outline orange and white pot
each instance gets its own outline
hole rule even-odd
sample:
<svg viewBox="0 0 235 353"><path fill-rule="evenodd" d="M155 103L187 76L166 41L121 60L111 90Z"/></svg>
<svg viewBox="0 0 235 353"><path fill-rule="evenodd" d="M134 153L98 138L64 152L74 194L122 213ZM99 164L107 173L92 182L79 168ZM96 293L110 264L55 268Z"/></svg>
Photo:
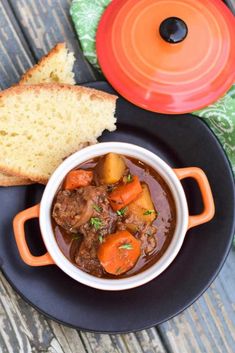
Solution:
<svg viewBox="0 0 235 353"><path fill-rule="evenodd" d="M87 147L75 153L66 159L54 172L45 188L42 198L41 203L23 211L16 215L13 222L15 238L22 260L30 266L36 266L57 265L63 271L75 280L91 287L103 290L124 290L136 287L144 284L152 280L162 273L173 261L177 255L183 243L187 230L191 228L210 221L213 217L215 211L213 198L210 186L207 178L204 172L200 169L196 167L173 169L155 154L146 149L140 147L133 144L118 142L107 142ZM98 278L82 271L68 260L61 251L56 241L53 231L51 221L51 212L53 200L57 191L68 172L87 160L110 153L109 152L117 153L135 158L149 165L159 173L168 185L172 193L175 202L177 214L176 226L172 241L163 255L156 263L146 270L138 274L128 278L118 279L108 279ZM39 218L40 229L43 240L47 249L47 253L41 256L36 256L32 255L26 241L24 227L25 222L32 218ZM186 197L180 181L186 178L193 178L197 183L201 193L204 207L203 212L197 215L189 215Z"/></svg>

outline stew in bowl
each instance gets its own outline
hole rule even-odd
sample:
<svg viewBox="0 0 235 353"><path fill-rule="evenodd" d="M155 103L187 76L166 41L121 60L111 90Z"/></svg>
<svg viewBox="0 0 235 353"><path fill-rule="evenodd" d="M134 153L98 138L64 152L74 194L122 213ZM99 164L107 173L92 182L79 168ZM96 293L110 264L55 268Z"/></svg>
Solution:
<svg viewBox="0 0 235 353"><path fill-rule="evenodd" d="M68 173L54 199L52 211L52 222L54 234L61 250L68 259L82 270L98 277L109 278L116 278L134 275L146 269L159 259L167 248L174 234L176 221L176 208L171 191L161 176L150 166L137 159L114 153L107 154L87 161Z"/></svg>
<svg viewBox="0 0 235 353"><path fill-rule="evenodd" d="M131 144L119 142L106 142L84 148L67 158L53 173L43 193L41 203L25 210L16 215L13 222L14 233L20 255L24 262L31 266L56 265L76 281L94 288L105 290L125 290L145 284L158 276L171 264L179 252L188 229L209 221L214 217L214 201L208 180L204 172L200 168L192 167L173 169L155 154L144 148ZM27 244L24 225L27 220L38 217L42 237L48 252L40 256L33 256ZM204 209L199 215L189 215L186 197L180 180L185 178L193 178L197 182L202 198Z"/></svg>

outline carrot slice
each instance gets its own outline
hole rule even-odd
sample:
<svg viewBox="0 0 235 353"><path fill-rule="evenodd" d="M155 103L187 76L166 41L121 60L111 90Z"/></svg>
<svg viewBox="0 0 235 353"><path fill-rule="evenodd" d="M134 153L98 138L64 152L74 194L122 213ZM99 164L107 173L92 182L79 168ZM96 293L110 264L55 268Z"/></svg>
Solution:
<svg viewBox="0 0 235 353"><path fill-rule="evenodd" d="M105 270L107 272L114 275L119 275L124 273L131 269L135 264L139 257L141 252L141 246L140 241L135 238L132 234L127 231L119 231L115 233L108 235L105 240L100 246L97 253L99 261Z"/></svg>
<svg viewBox="0 0 235 353"><path fill-rule="evenodd" d="M64 185L64 189L68 189L71 190L76 188L81 187L87 186L91 184L93 177L93 173L94 172L85 170L79 169L78 170L74 170L68 173L65 180Z"/></svg>
<svg viewBox="0 0 235 353"><path fill-rule="evenodd" d="M142 191L142 187L139 180L138 176L133 176L132 181L116 188L109 196L109 200L112 207L115 211L119 210L126 206L131 202L135 200Z"/></svg>

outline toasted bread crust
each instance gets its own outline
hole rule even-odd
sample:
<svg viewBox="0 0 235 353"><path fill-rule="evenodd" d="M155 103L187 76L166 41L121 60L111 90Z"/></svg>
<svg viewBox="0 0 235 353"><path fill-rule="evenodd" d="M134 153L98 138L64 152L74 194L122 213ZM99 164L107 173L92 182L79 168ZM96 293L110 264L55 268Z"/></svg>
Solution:
<svg viewBox="0 0 235 353"><path fill-rule="evenodd" d="M48 179L40 177L36 177L35 175L32 175L32 179L29 179L28 176L26 178L25 174L18 171L13 168L8 168L10 167L2 166L0 163L0 172L5 174L9 174L10 177L16 178L15 180L19 183L15 184L11 184L6 182L4 185L2 181L2 184L0 180L0 186L7 186L22 185L26 185L34 183L39 183L45 185L47 184L48 180ZM26 184L23 182L26 181ZM21 178L21 182L20 180Z"/></svg>
<svg viewBox="0 0 235 353"><path fill-rule="evenodd" d="M101 91L95 89L82 86L77 86L66 84L55 84L47 83L49 84L45 84L23 85L19 85L13 86L5 90L0 92L0 99L4 99L6 97L14 95L20 94L23 92L34 92L39 94L40 90L47 91L51 93L52 91L65 90L75 92L80 98L80 93L84 93L90 95L90 96L94 95L94 98L105 100L112 102L116 101L118 97L114 95Z"/></svg>
<svg viewBox="0 0 235 353"><path fill-rule="evenodd" d="M6 166L0 164L0 186L10 186L23 185L27 185L35 183L39 183L45 185L46 185L49 179L48 178L44 178L40 176L36 176L32 174L27 173L27 177L26 177L24 172L20 172L17 170L13 168L8 168L10 167ZM5 181L1 180L1 175L5 175L7 177L12 178L12 181ZM90 143L86 143L81 146L79 150L89 145L90 145ZM14 182L15 180L16 184Z"/></svg>
<svg viewBox="0 0 235 353"><path fill-rule="evenodd" d="M31 68L27 71L23 75L20 80L18 84L19 85L24 85L27 83L28 79L32 77L36 71L37 72L42 66L43 68L46 64L47 66L47 61L61 50L66 49L66 47L65 43L57 43L54 48L51 49L49 53L41 58L37 64L36 64Z"/></svg>
<svg viewBox="0 0 235 353"><path fill-rule="evenodd" d="M10 175L2 173L0 173L0 186L5 186L3 187L12 186L29 185L33 183L35 183L34 182L28 179L27 179L20 177Z"/></svg>
<svg viewBox="0 0 235 353"><path fill-rule="evenodd" d="M2 165L0 163L0 186L10 186L25 185L29 185L35 183L46 185L49 179L50 178L45 178L40 176L36 176L32 174L27 173L27 177L24 172L20 172L17 170L13 168L9 168L8 166ZM9 177L9 182L7 181L1 180L1 175L6 175L4 176ZM81 149L89 145L91 143L86 143L79 149ZM12 177L12 181L10 180ZM14 182L15 180L16 184Z"/></svg>

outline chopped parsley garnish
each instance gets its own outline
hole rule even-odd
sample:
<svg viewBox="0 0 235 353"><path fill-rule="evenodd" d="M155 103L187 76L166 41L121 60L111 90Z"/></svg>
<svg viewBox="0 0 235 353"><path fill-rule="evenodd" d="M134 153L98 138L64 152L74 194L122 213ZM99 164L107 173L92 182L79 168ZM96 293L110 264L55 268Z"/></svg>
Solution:
<svg viewBox="0 0 235 353"><path fill-rule="evenodd" d="M123 208L117 211L116 212L118 216L124 216L128 208L129 207L124 207L126 208Z"/></svg>
<svg viewBox="0 0 235 353"><path fill-rule="evenodd" d="M131 174L128 174L127 179L127 183L131 182L133 178Z"/></svg>
<svg viewBox="0 0 235 353"><path fill-rule="evenodd" d="M156 212L155 211L155 210L148 210L144 212L143 215L150 215Z"/></svg>
<svg viewBox="0 0 235 353"><path fill-rule="evenodd" d="M101 211L102 213L102 207L97 206L99 205L94 204L93 207L93 209L100 213Z"/></svg>
<svg viewBox="0 0 235 353"><path fill-rule="evenodd" d="M133 248L132 244L128 243L124 244L120 246L119 245L119 249L125 249L129 250L133 249Z"/></svg>
<svg viewBox="0 0 235 353"><path fill-rule="evenodd" d="M99 233L98 239L100 243L103 243L103 236L100 234Z"/></svg>
<svg viewBox="0 0 235 353"><path fill-rule="evenodd" d="M90 220L90 224L97 230L102 226L102 220L100 218L96 217L92 217Z"/></svg>

